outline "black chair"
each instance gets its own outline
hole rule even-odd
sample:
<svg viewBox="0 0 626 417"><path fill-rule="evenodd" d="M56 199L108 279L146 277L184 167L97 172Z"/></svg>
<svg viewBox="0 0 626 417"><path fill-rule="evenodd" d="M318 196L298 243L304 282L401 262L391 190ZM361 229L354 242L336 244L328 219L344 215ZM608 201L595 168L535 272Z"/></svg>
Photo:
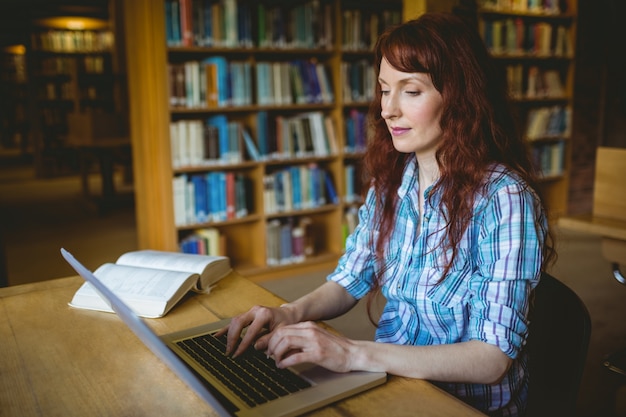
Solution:
<svg viewBox="0 0 626 417"><path fill-rule="evenodd" d="M611 354L607 355L603 364L607 369L620 375L626 378L626 349L622 349L618 351ZM626 277L621 273L619 263L612 263L613 274L615 279L622 285L626 285Z"/></svg>
<svg viewBox="0 0 626 417"><path fill-rule="evenodd" d="M551 275L544 273L534 292L534 298L531 302L530 325L527 345L529 352L529 399L526 417L559 416L574 416L577 397L585 364L591 331L591 321L587 308L575 292Z"/></svg>

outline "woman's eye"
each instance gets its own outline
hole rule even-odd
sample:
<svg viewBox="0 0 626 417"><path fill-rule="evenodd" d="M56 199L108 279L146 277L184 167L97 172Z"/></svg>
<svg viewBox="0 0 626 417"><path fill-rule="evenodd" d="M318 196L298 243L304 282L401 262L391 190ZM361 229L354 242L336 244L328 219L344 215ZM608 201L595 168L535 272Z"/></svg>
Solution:
<svg viewBox="0 0 626 417"><path fill-rule="evenodd" d="M417 96L421 94L421 92L419 91L406 91L405 93L411 96Z"/></svg>
<svg viewBox="0 0 626 417"><path fill-rule="evenodd" d="M389 94L389 90L381 90L381 95L387 95Z"/></svg>

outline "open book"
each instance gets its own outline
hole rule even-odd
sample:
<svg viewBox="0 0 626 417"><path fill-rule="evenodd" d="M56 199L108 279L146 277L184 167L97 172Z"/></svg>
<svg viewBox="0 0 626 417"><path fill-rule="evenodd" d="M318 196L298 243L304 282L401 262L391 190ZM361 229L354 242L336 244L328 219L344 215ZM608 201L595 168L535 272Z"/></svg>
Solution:
<svg viewBox="0 0 626 417"><path fill-rule="evenodd" d="M93 272L110 289L126 302L140 316L150 318L163 317L188 291L208 292L213 285L231 272L229 257L189 254L150 250L141 250L126 253L119 257L116 263L106 263ZM89 283L84 283L77 291L69 304L73 307L87 309L113 312L109 305L104 301Z"/></svg>

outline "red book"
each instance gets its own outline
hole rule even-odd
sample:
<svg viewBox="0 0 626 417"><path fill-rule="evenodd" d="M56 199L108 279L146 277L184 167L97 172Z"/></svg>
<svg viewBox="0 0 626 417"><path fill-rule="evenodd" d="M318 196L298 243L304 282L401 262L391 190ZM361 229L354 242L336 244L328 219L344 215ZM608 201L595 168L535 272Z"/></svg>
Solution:
<svg viewBox="0 0 626 417"><path fill-rule="evenodd" d="M180 14L182 42L182 46L193 46L193 25L192 4L192 0L180 0Z"/></svg>

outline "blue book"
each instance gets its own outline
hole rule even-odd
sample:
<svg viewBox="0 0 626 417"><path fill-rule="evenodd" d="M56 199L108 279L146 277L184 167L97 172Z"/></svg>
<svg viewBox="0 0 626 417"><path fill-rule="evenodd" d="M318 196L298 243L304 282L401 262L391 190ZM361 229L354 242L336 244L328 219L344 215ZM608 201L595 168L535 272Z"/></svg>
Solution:
<svg viewBox="0 0 626 417"><path fill-rule="evenodd" d="M171 4L170 18L171 28L171 32L172 42L171 46L180 46L182 43L182 37L180 25L180 15L179 0L172 0L167 2Z"/></svg>
<svg viewBox="0 0 626 417"><path fill-rule="evenodd" d="M302 83L302 87L304 99L303 101L306 103L314 103L314 92L312 88L312 83L310 79L310 74L308 70L306 61L298 60L293 62L300 76L299 77Z"/></svg>
<svg viewBox="0 0 626 417"><path fill-rule="evenodd" d="M305 63L306 71L309 73L308 78L310 85L310 89L312 96L312 103L319 103L323 101L320 84L316 68L316 63L312 61L306 61Z"/></svg>
<svg viewBox="0 0 626 417"><path fill-rule="evenodd" d="M227 194L226 173L222 171L216 172L218 192L218 218L221 222L227 220Z"/></svg>
<svg viewBox="0 0 626 417"><path fill-rule="evenodd" d="M214 42L213 36L212 13L211 0L203 0L203 17L204 23L203 21L204 35L204 46L213 46Z"/></svg>
<svg viewBox="0 0 626 417"><path fill-rule="evenodd" d="M239 40L239 47L248 48L252 48L254 44L252 37L252 11L251 9L252 5L246 2L240 2L238 5L238 18Z"/></svg>
<svg viewBox="0 0 626 417"><path fill-rule="evenodd" d="M207 196L208 194L209 219L214 222L219 221L219 214L218 216L219 208L219 189L217 183L216 172L212 171L205 174L206 178Z"/></svg>
<svg viewBox="0 0 626 417"><path fill-rule="evenodd" d="M315 207L323 205L327 202L326 201L324 190L324 182L325 172L316 165L314 164L310 165L311 172L310 175L310 184L312 199L312 203Z"/></svg>
<svg viewBox="0 0 626 417"><path fill-rule="evenodd" d="M206 222L209 220L207 192L206 191L206 181L203 175L196 174L198 175L192 175L191 178L194 188L195 214L196 222L201 223Z"/></svg>
<svg viewBox="0 0 626 417"><path fill-rule="evenodd" d="M268 144L268 138L269 134L268 127L268 115L266 111L261 111L257 113L257 129L258 133L257 136L260 156L264 159L268 157L268 151L269 153Z"/></svg>
<svg viewBox="0 0 626 417"><path fill-rule="evenodd" d="M180 252L185 253L195 253L195 247L194 249L195 243L191 240L192 239L186 238L179 242L179 246Z"/></svg>
<svg viewBox="0 0 626 417"><path fill-rule="evenodd" d="M337 204L339 203L339 199L332 179L329 173L325 172L324 178L328 200L333 204Z"/></svg>
<svg viewBox="0 0 626 417"><path fill-rule="evenodd" d="M248 155L253 161L259 161L260 157L259 152L252 138L245 127L241 126L241 130L244 141Z"/></svg>
<svg viewBox="0 0 626 417"><path fill-rule="evenodd" d="M169 46L175 46L173 31L172 14L172 0L165 0L165 14L166 36L166 44Z"/></svg>
<svg viewBox="0 0 626 417"><path fill-rule="evenodd" d="M295 210L303 209L303 199L301 183L300 166L290 166L289 169L291 174L292 186L292 205Z"/></svg>
<svg viewBox="0 0 626 417"><path fill-rule="evenodd" d="M275 193L276 207L278 212L284 211L286 206L285 203L284 182L283 179L283 172L279 171L274 174L275 180Z"/></svg>

